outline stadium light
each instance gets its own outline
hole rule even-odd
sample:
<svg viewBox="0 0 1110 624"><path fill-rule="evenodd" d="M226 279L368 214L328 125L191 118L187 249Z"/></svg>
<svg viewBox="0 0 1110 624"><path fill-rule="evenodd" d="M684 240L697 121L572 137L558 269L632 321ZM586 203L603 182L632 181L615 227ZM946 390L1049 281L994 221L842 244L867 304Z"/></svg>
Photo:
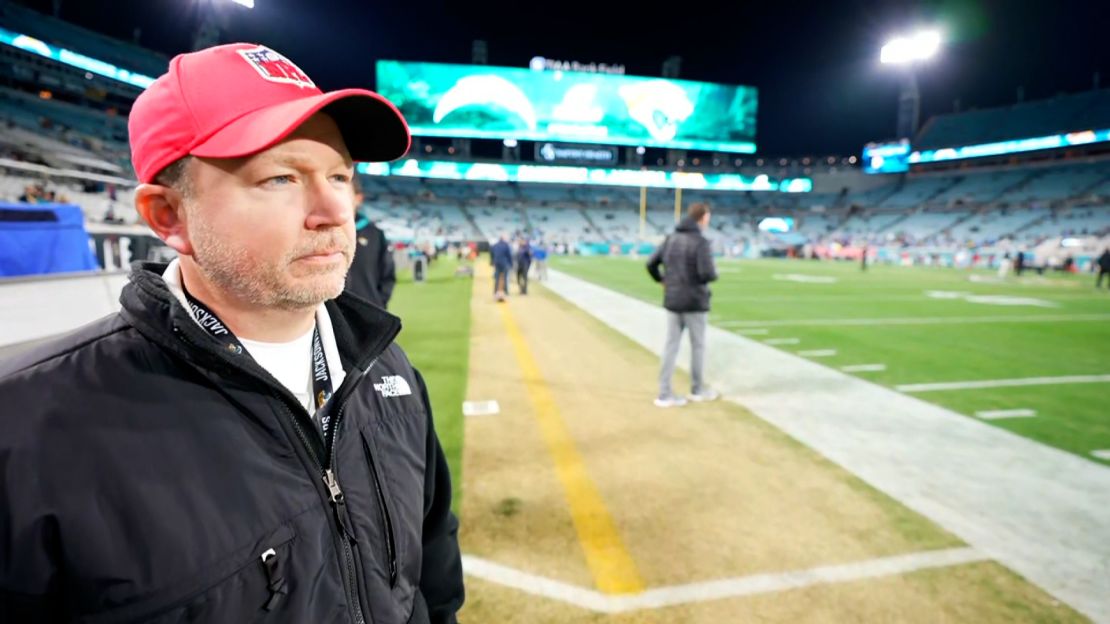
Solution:
<svg viewBox="0 0 1110 624"><path fill-rule="evenodd" d="M897 37L891 40L881 48L880 61L884 64L905 64L928 59L934 56L939 50L942 40L940 33L936 30L931 31L922 31L908 37Z"/></svg>
<svg viewBox="0 0 1110 624"><path fill-rule="evenodd" d="M254 0L230 0L234 3L249 9L253 9L255 5Z"/></svg>

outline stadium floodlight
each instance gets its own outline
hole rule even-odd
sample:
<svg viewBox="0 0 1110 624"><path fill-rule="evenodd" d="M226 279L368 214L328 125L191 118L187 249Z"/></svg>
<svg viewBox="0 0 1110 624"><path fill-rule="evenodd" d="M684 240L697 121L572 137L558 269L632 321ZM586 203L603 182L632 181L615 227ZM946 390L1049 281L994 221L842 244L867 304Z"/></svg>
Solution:
<svg viewBox="0 0 1110 624"><path fill-rule="evenodd" d="M891 40L881 48L880 61L884 64L905 64L928 59L935 55L939 50L942 38L938 31L922 31L908 37L897 37Z"/></svg>
<svg viewBox="0 0 1110 624"><path fill-rule="evenodd" d="M234 3L249 9L253 9L255 5L254 0L230 0Z"/></svg>

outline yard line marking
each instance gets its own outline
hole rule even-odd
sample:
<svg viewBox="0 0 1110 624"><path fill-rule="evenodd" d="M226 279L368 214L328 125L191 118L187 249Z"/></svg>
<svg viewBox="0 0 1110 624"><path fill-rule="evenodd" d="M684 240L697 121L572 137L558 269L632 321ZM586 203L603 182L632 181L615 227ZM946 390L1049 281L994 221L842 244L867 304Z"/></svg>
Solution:
<svg viewBox="0 0 1110 624"><path fill-rule="evenodd" d="M790 281L802 283L813 283L830 284L835 283L839 280L835 277L812 275L790 273L792 274L774 274L772 279L782 281Z"/></svg>
<svg viewBox="0 0 1110 624"><path fill-rule="evenodd" d="M879 558L847 564L823 566L781 573L759 574L648 590L639 596L615 597L614 601L619 605L628 604L625 610L664 607L697 602L706 602L727 598L779 592L819 585L848 582L902 574L928 569L985 561L989 558L970 547L962 547Z"/></svg>
<svg viewBox="0 0 1110 624"><path fill-rule="evenodd" d="M571 516L589 568L598 588L605 594L637 593L643 590L644 583L633 559L622 539L600 493L587 468L559 411L553 395L526 340L508 305L499 305L505 329L514 351L528 397L566 498Z"/></svg>
<svg viewBox="0 0 1110 624"><path fill-rule="evenodd" d="M764 344L771 345L794 345L800 343L800 339L796 338L774 338L772 339L768 339L763 341Z"/></svg>
<svg viewBox="0 0 1110 624"><path fill-rule="evenodd" d="M886 364L876 363L874 364L864 364L843 366L839 369L844 372L877 372L886 370Z"/></svg>
<svg viewBox="0 0 1110 624"><path fill-rule="evenodd" d="M972 303L995 305L1017 306L1021 305L1054 308L1061 307L1058 303L1041 299L1026 297L1018 297L1002 295L982 295L961 291L949 291L927 290L924 294L929 298L945 300L961 300Z"/></svg>
<svg viewBox="0 0 1110 624"><path fill-rule="evenodd" d="M499 403L495 400L489 400L485 401L467 401L463 403L463 416L473 416L492 415L500 413Z"/></svg>
<svg viewBox="0 0 1110 624"><path fill-rule="evenodd" d="M462 559L463 572L467 575L503 586L513 588L528 594L555 600L582 608L604 613L612 613L610 597L591 589L584 588L519 570L471 555L463 554Z"/></svg>
<svg viewBox="0 0 1110 624"><path fill-rule="evenodd" d="M718 322L718 326L730 328L753 326L766 327L799 326L855 326L900 325L960 324L993 323L1058 322L1101 321L1110 320L1110 314L1100 313L1084 314L1024 315L953 317L908 317L862 318L811 319L743 320L727 320Z"/></svg>
<svg viewBox="0 0 1110 624"><path fill-rule="evenodd" d="M1110 382L1110 373L1101 375L1080 375L1049 377L1042 377L952 382L909 384L896 385L895 389L902 392L922 392L1006 387L1067 384L1096 383Z"/></svg>
<svg viewBox="0 0 1110 624"><path fill-rule="evenodd" d="M988 410L975 412L975 416L981 419L990 420L1013 418L1022 418L1033 417L1037 414L1035 410L1027 409L1009 409L1005 410Z"/></svg>
<svg viewBox="0 0 1110 624"><path fill-rule="evenodd" d="M797 352L797 355L804 357L828 357L837 355L837 350L833 349L822 349L820 350L809 350Z"/></svg>
<svg viewBox="0 0 1110 624"><path fill-rule="evenodd" d="M534 595L551 599L601 613L620 613L786 591L815 586L894 576L925 570L989 561L989 557L969 546L920 552L792 571L757 574L679 585L652 588L637 594L613 596L519 570L471 555L462 555L463 572L467 575Z"/></svg>
<svg viewBox="0 0 1110 624"><path fill-rule="evenodd" d="M1099 450L1091 451L1091 455L1099 459L1110 461L1110 448L1105 450Z"/></svg>
<svg viewBox="0 0 1110 624"><path fill-rule="evenodd" d="M736 330L735 333L745 335L767 335L770 330L763 328L761 329L744 329Z"/></svg>

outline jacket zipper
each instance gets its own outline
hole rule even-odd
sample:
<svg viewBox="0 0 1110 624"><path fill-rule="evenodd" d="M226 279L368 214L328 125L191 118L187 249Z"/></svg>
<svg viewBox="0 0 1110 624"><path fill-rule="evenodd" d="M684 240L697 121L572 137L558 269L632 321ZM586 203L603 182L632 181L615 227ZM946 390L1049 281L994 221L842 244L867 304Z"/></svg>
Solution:
<svg viewBox="0 0 1110 624"><path fill-rule="evenodd" d="M335 516L336 526L332 536L338 538L345 559L344 578L355 624L366 624L358 594L358 579L351 542L357 543L342 508L345 504L344 496L334 470L336 442L344 407L340 404L335 420L329 429L332 433L330 446L325 442L326 462L320 458L296 415L283 400L283 408L290 417L294 430L320 472ZM384 528L387 532L387 555L390 560L390 586L395 588L397 568L394 552L391 521L385 503L377 471L372 468L381 508L386 524ZM194 348L204 348L175 327L173 332ZM379 360L375 357L365 369L358 374L359 379L367 375ZM344 405L357 382L353 382L346 393L332 398L343 400ZM399 332L399 328L384 344L389 344ZM251 374L266 386L271 385L263 379Z"/></svg>
<svg viewBox="0 0 1110 624"><path fill-rule="evenodd" d="M394 537L391 516L387 507L382 484L373 456L367 449L371 472L374 483L383 525L385 551L388 563L390 589L395 588L398 574L398 569ZM342 512L343 496L335 471L336 449L338 434L344 411L344 406L340 406L330 429L332 433L328 454L329 466L325 473L325 481L332 495L332 500L339 522L346 528L345 516ZM377 362L376 357L361 375L365 376L371 371ZM350 541L357 543L352 531L348 533Z"/></svg>
<svg viewBox="0 0 1110 624"><path fill-rule="evenodd" d="M283 403L283 407L289 415L298 436L307 449L314 463L323 475L323 481L327 490L335 521L333 536L340 545L344 560L341 570L345 587L355 624L366 624L359 599L357 585L358 581L353 562L353 555L349 539L354 539L340 507L344 504L343 494L332 470L323 468L323 463L317 455L297 417Z"/></svg>
<svg viewBox="0 0 1110 624"><path fill-rule="evenodd" d="M395 589L398 573L398 565L396 553L395 539L391 516L387 505L382 482L378 470L375 457L365 439L363 443L368 459L373 480L375 485L384 531L384 544L389 567L390 587Z"/></svg>

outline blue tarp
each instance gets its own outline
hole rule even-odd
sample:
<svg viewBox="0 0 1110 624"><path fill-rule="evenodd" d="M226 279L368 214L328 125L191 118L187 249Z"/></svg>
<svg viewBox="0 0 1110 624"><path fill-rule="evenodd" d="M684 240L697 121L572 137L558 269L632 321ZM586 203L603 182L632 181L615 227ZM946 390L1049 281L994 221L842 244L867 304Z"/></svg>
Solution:
<svg viewBox="0 0 1110 624"><path fill-rule="evenodd" d="M83 213L78 206L59 204L29 204L0 202L0 277L32 275L97 270L99 266L89 243L89 236L85 230Z"/></svg>

